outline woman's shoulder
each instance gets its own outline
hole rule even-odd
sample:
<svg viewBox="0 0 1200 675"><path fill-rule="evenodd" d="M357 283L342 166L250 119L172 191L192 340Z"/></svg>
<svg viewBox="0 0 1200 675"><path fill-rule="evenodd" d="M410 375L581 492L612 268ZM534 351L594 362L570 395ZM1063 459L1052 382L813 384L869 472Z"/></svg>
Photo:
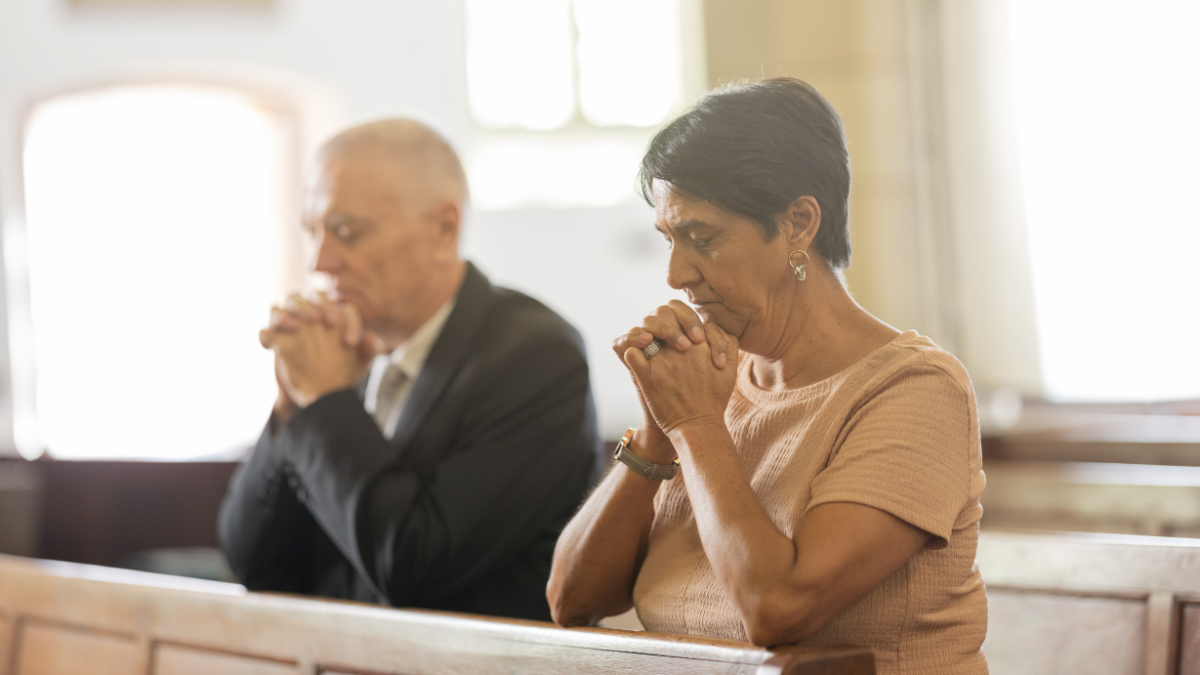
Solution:
<svg viewBox="0 0 1200 675"><path fill-rule="evenodd" d="M878 384L892 384L913 378L925 380L928 386L941 386L954 389L963 394L973 398L973 387L966 369L956 357L933 342L930 338L911 330L899 335L877 352L865 374L869 380Z"/></svg>

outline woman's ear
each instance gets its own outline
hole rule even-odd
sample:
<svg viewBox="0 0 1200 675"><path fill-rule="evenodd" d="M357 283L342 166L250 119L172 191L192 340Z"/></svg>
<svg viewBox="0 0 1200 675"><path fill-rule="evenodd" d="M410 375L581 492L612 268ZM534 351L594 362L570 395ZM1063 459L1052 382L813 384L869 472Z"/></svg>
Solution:
<svg viewBox="0 0 1200 675"><path fill-rule="evenodd" d="M815 198L809 195L802 195L792 202L783 213L781 219L781 232L787 237L790 250L798 249L807 251L815 239L821 223L821 214L820 207Z"/></svg>

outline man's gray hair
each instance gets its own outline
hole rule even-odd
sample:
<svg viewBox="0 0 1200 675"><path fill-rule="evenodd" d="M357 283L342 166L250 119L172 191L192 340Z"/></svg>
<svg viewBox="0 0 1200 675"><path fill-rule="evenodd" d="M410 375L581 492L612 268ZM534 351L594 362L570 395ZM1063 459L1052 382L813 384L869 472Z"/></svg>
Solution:
<svg viewBox="0 0 1200 675"><path fill-rule="evenodd" d="M420 183L420 193L432 199L448 199L458 204L464 204L469 196L467 180L464 169L455 151L442 135L424 123L408 118L394 118L369 122L343 131L326 143L319 154L325 160L363 150L383 150L409 170Z"/></svg>

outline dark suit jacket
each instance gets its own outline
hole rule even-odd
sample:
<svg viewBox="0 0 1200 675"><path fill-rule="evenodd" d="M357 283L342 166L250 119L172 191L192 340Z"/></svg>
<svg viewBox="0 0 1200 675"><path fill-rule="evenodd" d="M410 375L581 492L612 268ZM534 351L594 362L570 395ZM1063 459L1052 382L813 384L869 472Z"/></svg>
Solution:
<svg viewBox="0 0 1200 675"><path fill-rule="evenodd" d="M329 394L299 412L273 434L269 423L250 457L233 478L221 509L218 526L221 544L237 577L250 589L304 593L414 607L549 620L545 589L556 538L585 496L602 463L583 344L578 333L554 312L523 294L494 286L471 264L456 303L411 391L392 442L385 439L353 389Z"/></svg>

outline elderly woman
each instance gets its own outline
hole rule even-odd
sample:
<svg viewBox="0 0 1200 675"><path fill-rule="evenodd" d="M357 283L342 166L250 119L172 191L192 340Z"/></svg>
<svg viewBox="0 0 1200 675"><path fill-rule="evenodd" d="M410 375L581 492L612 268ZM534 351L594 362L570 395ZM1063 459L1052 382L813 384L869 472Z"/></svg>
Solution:
<svg viewBox="0 0 1200 675"><path fill-rule="evenodd" d="M986 597L974 560L984 478L972 385L958 360L915 332L899 332L863 310L850 296L840 274L849 262L848 201L850 174L847 146L838 114L811 86L791 78L732 86L711 93L654 137L641 166L643 192L655 208L657 227L671 248L666 280L690 300L661 307L613 344L637 386L646 417L618 445L617 465L564 530L557 547L547 595L557 623L582 626L635 607L645 627L656 631L745 640L758 644L863 645L874 648L879 673L985 673ZM664 345L654 356L647 349L656 338Z"/></svg>

